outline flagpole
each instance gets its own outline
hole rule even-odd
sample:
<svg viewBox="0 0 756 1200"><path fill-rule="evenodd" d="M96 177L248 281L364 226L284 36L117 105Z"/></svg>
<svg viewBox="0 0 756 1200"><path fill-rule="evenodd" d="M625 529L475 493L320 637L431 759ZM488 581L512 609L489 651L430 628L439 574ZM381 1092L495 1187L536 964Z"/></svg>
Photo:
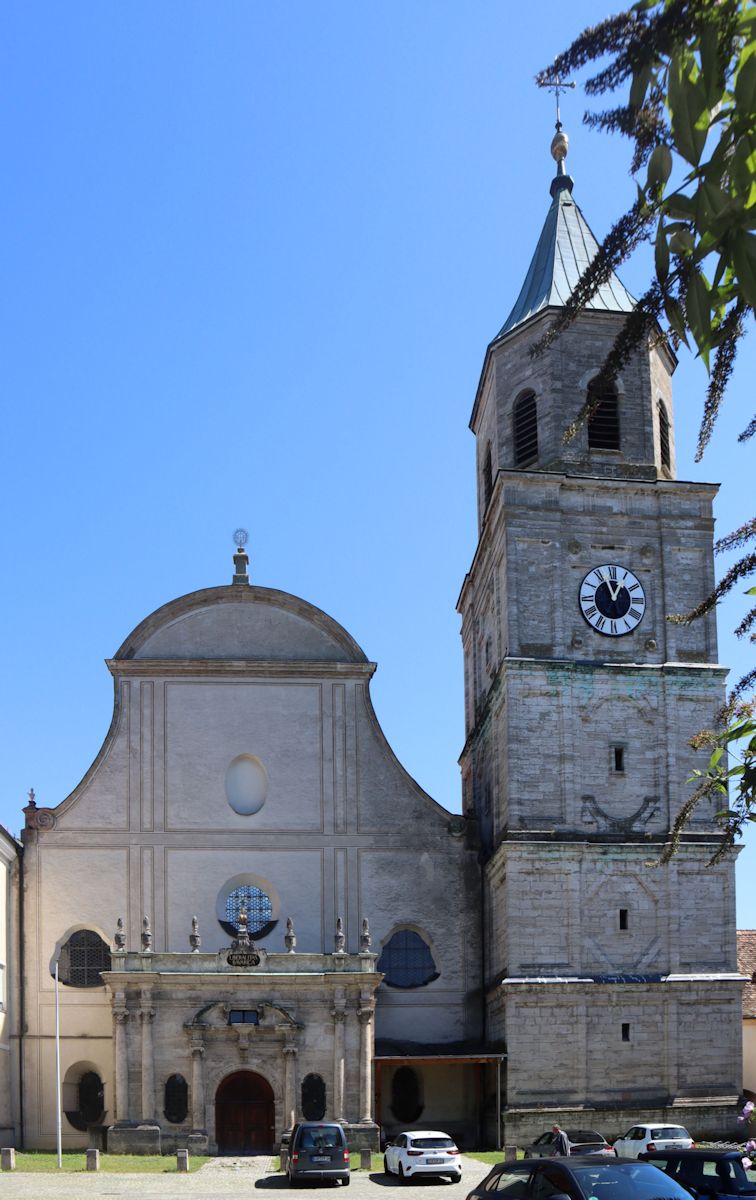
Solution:
<svg viewBox="0 0 756 1200"><path fill-rule="evenodd" d="M62 1169L62 1111L61 1088L60 1041L59 979L59 963L56 957L55 964L55 1046L56 1068L56 1111L57 1147L57 1167Z"/></svg>

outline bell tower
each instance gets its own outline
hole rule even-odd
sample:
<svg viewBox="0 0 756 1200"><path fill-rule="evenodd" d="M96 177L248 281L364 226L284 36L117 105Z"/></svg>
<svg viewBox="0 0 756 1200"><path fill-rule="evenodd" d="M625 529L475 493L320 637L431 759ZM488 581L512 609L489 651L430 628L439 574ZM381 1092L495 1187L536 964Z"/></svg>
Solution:
<svg viewBox="0 0 756 1200"><path fill-rule="evenodd" d="M635 301L613 273L573 324L537 358L530 353L596 253L597 242L574 196L574 182L564 169L568 142L559 125L551 147L557 166L545 222L522 288L506 321L487 349L470 422L477 446L478 545L459 597L465 665L465 744L461 755L464 807L479 820L484 881L484 967L488 1040L507 1050L506 1138L518 1144L544 1128L544 1106L563 1126L586 1124L615 1131L639 1116L689 1125L699 1134L727 1129L740 1085L740 992L735 959L734 860L705 868L717 842L712 809L696 813L670 866L653 867L686 796L695 759L688 738L711 722L724 697L725 669L718 665L714 615L686 627L668 623L666 615L691 610L713 588L712 505L717 487L677 480L671 386L676 358L666 343L649 342L601 393L595 417L570 443L563 441Z"/></svg>

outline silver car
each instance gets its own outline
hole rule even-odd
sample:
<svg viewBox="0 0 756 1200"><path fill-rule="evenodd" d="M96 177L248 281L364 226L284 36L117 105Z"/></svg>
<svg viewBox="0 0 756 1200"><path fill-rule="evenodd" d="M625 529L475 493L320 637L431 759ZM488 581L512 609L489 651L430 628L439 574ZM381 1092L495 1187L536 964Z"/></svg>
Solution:
<svg viewBox="0 0 756 1200"><path fill-rule="evenodd" d="M614 1157L615 1153L612 1147L601 1134L589 1129L568 1129L564 1131L570 1144L570 1153L578 1155L607 1155ZM525 1148L524 1153L526 1158L552 1157L554 1153L553 1145L555 1135L551 1130L540 1136L535 1142Z"/></svg>

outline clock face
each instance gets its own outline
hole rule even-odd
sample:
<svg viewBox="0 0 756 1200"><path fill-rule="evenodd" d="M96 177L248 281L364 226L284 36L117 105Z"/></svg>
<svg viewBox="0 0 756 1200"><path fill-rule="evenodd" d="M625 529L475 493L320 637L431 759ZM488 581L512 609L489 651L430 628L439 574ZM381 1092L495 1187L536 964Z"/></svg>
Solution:
<svg viewBox="0 0 756 1200"><path fill-rule="evenodd" d="M607 636L618 637L632 632L643 618L646 604L643 588L636 576L626 568L618 564L605 564L594 568L586 575L580 586L579 601L582 613L587 622L598 632Z"/></svg>

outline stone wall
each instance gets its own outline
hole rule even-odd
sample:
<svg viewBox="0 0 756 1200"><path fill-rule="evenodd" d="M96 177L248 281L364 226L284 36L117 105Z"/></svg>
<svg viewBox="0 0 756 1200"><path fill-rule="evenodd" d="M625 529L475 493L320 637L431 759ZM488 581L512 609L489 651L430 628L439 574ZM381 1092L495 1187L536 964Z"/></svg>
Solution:
<svg viewBox="0 0 756 1200"><path fill-rule="evenodd" d="M640 1121L682 1125L695 1140L742 1140L742 1129L735 1122L736 1110L734 1101L728 1098L727 1102L700 1104L682 1102L672 1106L644 1107L642 1111L632 1108L506 1108L502 1117L504 1143L522 1148L530 1144L556 1122L564 1128L587 1128L601 1133L610 1143Z"/></svg>

